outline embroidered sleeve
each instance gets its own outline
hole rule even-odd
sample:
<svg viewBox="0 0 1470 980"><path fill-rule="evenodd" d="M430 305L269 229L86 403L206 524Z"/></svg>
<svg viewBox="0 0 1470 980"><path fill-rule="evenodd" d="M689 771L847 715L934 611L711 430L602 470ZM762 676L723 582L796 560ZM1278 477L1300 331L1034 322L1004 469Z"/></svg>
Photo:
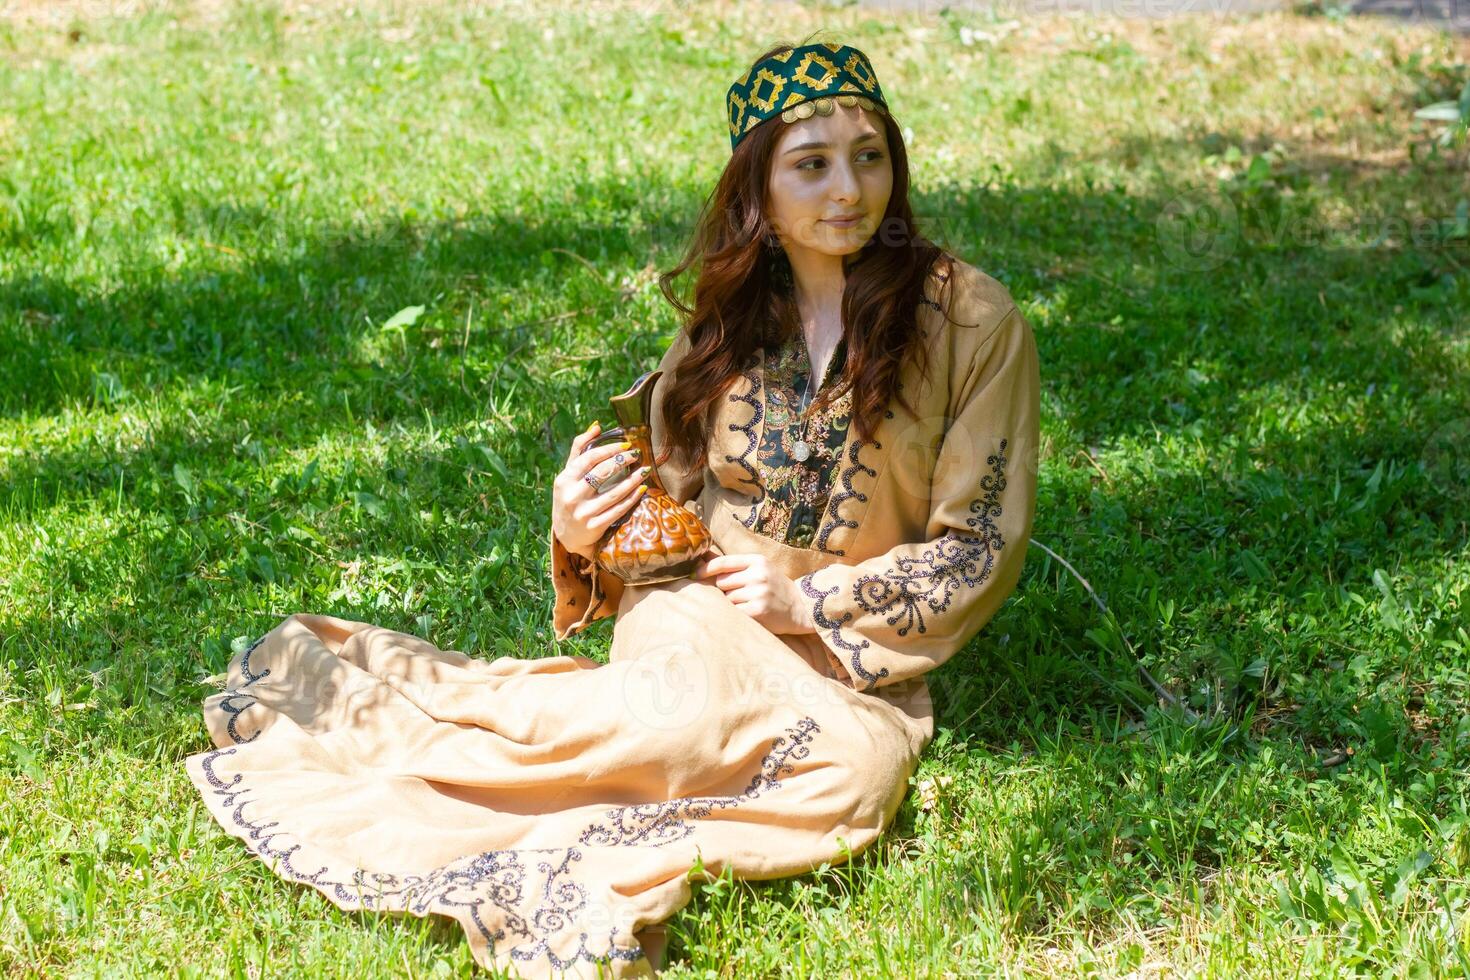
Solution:
<svg viewBox="0 0 1470 980"><path fill-rule="evenodd" d="M621 580L579 555L569 552L552 530L550 534L550 572L554 590L553 624L556 640L562 640L600 619L616 613L624 587ZM655 387L651 403L651 437L657 453L663 446L662 402L678 363L689 349L687 334L681 330L664 353L657 369L663 372ZM704 482L703 466L685 469L672 457L658 468L660 479L667 492L686 507L697 496Z"/></svg>
<svg viewBox="0 0 1470 980"><path fill-rule="evenodd" d="M1024 562L1034 516L1039 428L1039 371L1034 335L1020 311L1013 306L979 348L968 375L953 400L953 414L938 445L929 493L927 540L899 545L880 555L853 565L832 564L796 580L810 605L820 638L845 673L844 681L859 691L895 683L927 672L951 657L990 620L1016 586Z"/></svg>

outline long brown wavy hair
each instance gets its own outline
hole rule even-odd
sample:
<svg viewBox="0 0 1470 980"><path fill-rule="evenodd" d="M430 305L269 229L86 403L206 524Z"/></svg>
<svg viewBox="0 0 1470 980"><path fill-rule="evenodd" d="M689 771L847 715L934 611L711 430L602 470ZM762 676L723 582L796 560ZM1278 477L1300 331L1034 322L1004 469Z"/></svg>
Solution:
<svg viewBox="0 0 1470 980"><path fill-rule="evenodd" d="M784 342L800 328L798 309L788 286L791 267L783 249L766 243L773 230L763 214L768 170L777 143L789 125L779 115L762 122L741 139L716 186L702 206L691 241L678 265L658 276L661 292L680 311L690 344L662 401L662 421L666 450L656 462L675 456L686 465L703 458L708 447L710 408L750 363L756 348ZM894 397L907 410L913 409L896 388L905 358L917 355L924 375L928 369L917 323L917 309L924 296L925 279L937 261L949 262L945 251L919 234L909 200L910 182L906 150L898 123L880 108L893 174L892 190L884 216L873 236L847 264L841 314L848 354L842 375L819 392L811 411L852 389L852 415L859 437L869 439ZM696 269L692 306L677 296L672 283L692 267ZM755 64L794 46L781 43L760 56ZM947 275L946 290L953 285L953 275Z"/></svg>

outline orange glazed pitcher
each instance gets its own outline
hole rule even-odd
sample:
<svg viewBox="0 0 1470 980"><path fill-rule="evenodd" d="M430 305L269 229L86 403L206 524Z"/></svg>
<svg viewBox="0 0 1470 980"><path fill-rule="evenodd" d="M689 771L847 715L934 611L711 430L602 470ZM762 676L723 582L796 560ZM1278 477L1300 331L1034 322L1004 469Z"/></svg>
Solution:
<svg viewBox="0 0 1470 980"><path fill-rule="evenodd" d="M643 482L648 488L641 499L631 510L607 529L597 546L595 557L598 565L628 584L650 584L675 580L690 575L713 540L702 520L668 495L659 478L651 436L650 419L652 394L662 371L642 374L627 391L609 400L620 425L599 435L583 449L627 440L651 468ZM626 475L631 466L608 481L612 483Z"/></svg>

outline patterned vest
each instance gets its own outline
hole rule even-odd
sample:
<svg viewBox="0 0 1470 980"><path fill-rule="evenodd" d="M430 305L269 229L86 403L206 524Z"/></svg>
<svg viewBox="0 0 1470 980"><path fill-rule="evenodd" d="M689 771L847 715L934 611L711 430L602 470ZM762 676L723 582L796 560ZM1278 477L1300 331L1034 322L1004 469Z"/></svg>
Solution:
<svg viewBox="0 0 1470 980"><path fill-rule="evenodd" d="M766 494L752 531L794 547L811 547L818 523L827 505L850 420L851 390L814 413L806 411L816 394L839 377L846 361L847 340L844 336L835 348L820 386L812 385L810 359L799 328L786 343L766 349L764 366L765 422L763 437L756 454Z"/></svg>

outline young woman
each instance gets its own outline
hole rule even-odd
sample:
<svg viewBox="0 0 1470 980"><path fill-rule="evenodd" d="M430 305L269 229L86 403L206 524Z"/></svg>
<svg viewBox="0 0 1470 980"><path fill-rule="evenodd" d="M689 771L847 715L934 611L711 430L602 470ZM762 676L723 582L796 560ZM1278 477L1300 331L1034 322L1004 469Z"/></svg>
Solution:
<svg viewBox="0 0 1470 980"><path fill-rule="evenodd" d="M689 255L661 281L685 322L661 362L651 422L656 461L666 489L705 520L716 544L689 579L628 586L590 561L599 538L638 501L639 473L618 480L632 453L627 445L591 448L596 423L575 439L552 491L551 567L557 640L616 615L608 665L577 656L478 660L397 632L322 616L293 615L230 664L230 688L204 702L215 750L188 758L188 770L215 817L285 878L310 883L340 907L456 917L480 963L530 975L646 972L660 963L663 922L690 899L690 869L762 879L800 873L864 850L892 820L934 726L924 675L962 648L1012 592L1024 562L1035 506L1039 380L1031 329L1001 283L920 238L911 213L905 148L867 57L844 44L810 44L767 51L727 92L733 155L703 213ZM675 298L672 282L697 266L691 307Z"/></svg>

